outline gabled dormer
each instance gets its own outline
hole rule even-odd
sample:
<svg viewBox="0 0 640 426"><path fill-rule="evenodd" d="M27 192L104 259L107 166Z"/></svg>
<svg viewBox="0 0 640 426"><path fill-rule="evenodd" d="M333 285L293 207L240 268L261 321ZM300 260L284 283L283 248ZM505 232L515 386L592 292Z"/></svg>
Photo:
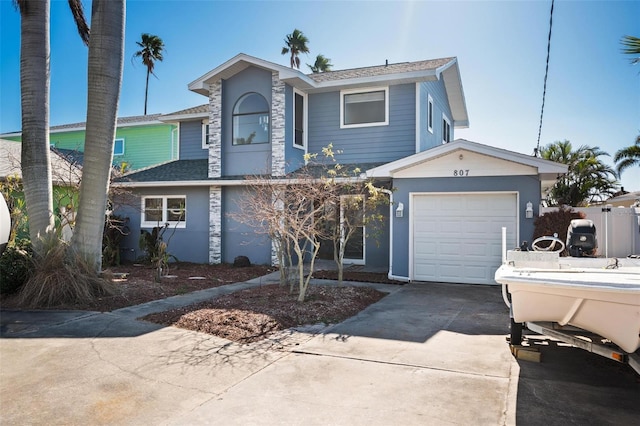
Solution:
<svg viewBox="0 0 640 426"><path fill-rule="evenodd" d="M303 165L303 157L306 150L305 127L308 119L304 116L306 96L305 90L313 85L313 80L296 70L243 54L240 54L189 84L189 89L209 97L209 178L250 175L264 172L279 177Z"/></svg>

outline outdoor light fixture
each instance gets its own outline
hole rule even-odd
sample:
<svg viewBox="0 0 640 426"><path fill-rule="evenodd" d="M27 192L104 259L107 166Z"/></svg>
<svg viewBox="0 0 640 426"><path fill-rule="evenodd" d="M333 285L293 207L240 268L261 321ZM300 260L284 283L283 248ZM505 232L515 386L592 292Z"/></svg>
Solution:
<svg viewBox="0 0 640 426"><path fill-rule="evenodd" d="M398 202L398 206L396 209L396 217L403 217L404 207L404 205L401 201L399 204Z"/></svg>
<svg viewBox="0 0 640 426"><path fill-rule="evenodd" d="M532 202L527 202L526 207L525 213L525 217L529 219L532 218L533 218L533 206Z"/></svg>

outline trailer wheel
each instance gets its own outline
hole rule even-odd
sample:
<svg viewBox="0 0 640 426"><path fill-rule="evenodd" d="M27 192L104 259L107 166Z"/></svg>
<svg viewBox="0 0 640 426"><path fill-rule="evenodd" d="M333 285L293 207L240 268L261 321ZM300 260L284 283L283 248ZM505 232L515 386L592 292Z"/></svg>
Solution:
<svg viewBox="0 0 640 426"><path fill-rule="evenodd" d="M510 321L510 341L511 345L520 345L522 341L522 337L523 325L522 323L515 322L513 318L511 318Z"/></svg>

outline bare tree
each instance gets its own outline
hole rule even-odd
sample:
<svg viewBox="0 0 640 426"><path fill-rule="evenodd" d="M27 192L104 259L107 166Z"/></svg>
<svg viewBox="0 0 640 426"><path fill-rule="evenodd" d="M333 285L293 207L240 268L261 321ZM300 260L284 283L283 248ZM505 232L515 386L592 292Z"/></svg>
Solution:
<svg viewBox="0 0 640 426"><path fill-rule="evenodd" d="M345 249L351 237L366 223L381 220L381 216L375 214L377 205L384 199L382 191L370 182L361 179L359 169L348 170L333 161L334 152L331 145L323 149L324 163L309 164L288 178L279 178L267 176L256 176L249 178L246 192L238 201L238 212L229 215L234 220L252 227L257 234L266 235L271 239L274 260L280 267L281 284L288 282L287 269L295 267L298 286L298 301L303 302L314 270L315 262L323 240L333 240L335 258L341 279ZM367 204L371 209L370 220L364 213ZM305 277L304 268L305 259L309 265L309 272ZM316 155L309 155L306 160L317 159Z"/></svg>
<svg viewBox="0 0 640 426"><path fill-rule="evenodd" d="M283 179L257 176L249 179L246 192L238 201L239 213L229 214L234 220L252 227L257 234L268 236L272 242L275 261L280 267L282 284L287 283L287 267L295 267L297 271L298 291L298 301L304 301L311 277L311 273L305 277L304 270L304 260L308 258L312 272L320 244L320 230L316 223L324 206L319 200L324 200L323 184L308 176L300 176L290 181Z"/></svg>

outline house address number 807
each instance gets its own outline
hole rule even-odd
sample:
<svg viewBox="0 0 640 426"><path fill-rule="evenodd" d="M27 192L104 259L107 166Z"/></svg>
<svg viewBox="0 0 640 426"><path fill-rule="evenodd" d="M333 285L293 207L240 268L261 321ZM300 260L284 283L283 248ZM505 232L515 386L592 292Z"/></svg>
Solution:
<svg viewBox="0 0 640 426"><path fill-rule="evenodd" d="M453 176L458 177L465 177L469 175L469 169L455 169L453 172Z"/></svg>

